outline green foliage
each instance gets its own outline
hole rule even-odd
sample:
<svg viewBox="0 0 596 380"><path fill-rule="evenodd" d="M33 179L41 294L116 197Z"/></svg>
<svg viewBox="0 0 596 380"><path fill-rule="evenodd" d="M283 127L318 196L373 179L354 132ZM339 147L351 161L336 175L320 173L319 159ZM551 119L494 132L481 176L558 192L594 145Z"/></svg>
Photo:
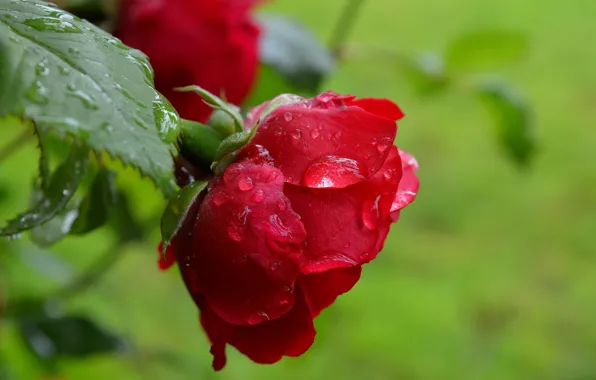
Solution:
<svg viewBox="0 0 596 380"><path fill-rule="evenodd" d="M48 360L60 357L82 358L93 355L109 353L119 350L123 347L123 341L119 338L98 325L87 317L78 315L51 316L44 312L32 314L19 315L19 329L24 342L33 353L42 360Z"/></svg>
<svg viewBox="0 0 596 380"><path fill-rule="evenodd" d="M12 114L34 121L40 137L49 130L55 130L64 136L68 135L98 151L105 151L151 178L165 194L171 194L174 188L169 144L176 139L179 117L169 104L153 87L153 73L145 55L138 51L124 46L120 41L93 25L57 8L51 4L40 0L5 1L0 9L0 81L0 115Z"/></svg>
<svg viewBox="0 0 596 380"><path fill-rule="evenodd" d="M279 15L263 14L259 18L262 30L260 45L260 60L263 64L275 69L286 81L300 92L313 94L319 91L321 83L334 69L335 63L331 54L317 39L311 32L295 21Z"/></svg>
<svg viewBox="0 0 596 380"><path fill-rule="evenodd" d="M217 155L218 147L224 138L221 133L220 133L209 125L183 119L181 122L181 143L183 147L197 157L211 163Z"/></svg>
<svg viewBox="0 0 596 380"><path fill-rule="evenodd" d="M197 207L196 200L197 198L207 185L207 181L197 181L179 190L177 195L170 200L162 216L161 225L162 247L162 254L165 256L167 248L175 237L178 232L182 227L187 215L193 206Z"/></svg>
<svg viewBox="0 0 596 380"><path fill-rule="evenodd" d="M498 139L502 145L515 161L520 165L527 165L535 151L535 140L530 111L527 105L521 96L509 85L501 81L492 81L484 84L477 91L479 98L492 114L496 123Z"/></svg>
<svg viewBox="0 0 596 380"><path fill-rule="evenodd" d="M42 188L34 196L34 202L32 207L9 222L6 227L0 230L0 236L14 236L26 230L29 230L50 220L65 208L74 195L86 171L89 158L89 151L86 147L78 145L74 145L70 154L66 159L56 170L52 175L48 183L47 188Z"/></svg>
<svg viewBox="0 0 596 380"><path fill-rule="evenodd" d="M491 71L521 60L527 52L529 44L526 36L522 33L496 29L491 30L475 30L461 35L453 41L449 45L445 55L446 66L448 71L458 72L481 71Z"/></svg>

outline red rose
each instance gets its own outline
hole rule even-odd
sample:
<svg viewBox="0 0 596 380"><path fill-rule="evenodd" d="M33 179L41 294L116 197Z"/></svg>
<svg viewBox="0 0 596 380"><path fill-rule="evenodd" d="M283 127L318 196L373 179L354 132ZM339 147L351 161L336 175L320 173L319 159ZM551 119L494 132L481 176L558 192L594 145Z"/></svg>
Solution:
<svg viewBox="0 0 596 380"><path fill-rule="evenodd" d="M183 118L205 122L213 111L196 94L176 92L174 88L192 85L198 85L216 94L224 93L228 102L240 105L249 93L254 83L257 70L257 61L259 29L250 17L249 9L257 0L122 0L118 23L114 34L126 44L142 51L148 56L155 73L155 84L157 89L166 96Z"/></svg>
<svg viewBox="0 0 596 380"><path fill-rule="evenodd" d="M362 265L374 259L382 248L390 226L401 209L414 200L418 187L416 160L392 145L397 129L395 122L404 115L394 103L381 99L360 99L327 92L312 99L283 96L254 109L247 119L248 126L259 125L256 134L221 175L214 178L192 207L166 258L170 262L177 261L186 284L201 312L201 322L211 341L215 370L225 366L225 346L230 343L257 363L273 363L285 356L299 356L312 345L315 335L313 320L340 295L351 289L360 277ZM273 108L289 99L292 103Z"/></svg>

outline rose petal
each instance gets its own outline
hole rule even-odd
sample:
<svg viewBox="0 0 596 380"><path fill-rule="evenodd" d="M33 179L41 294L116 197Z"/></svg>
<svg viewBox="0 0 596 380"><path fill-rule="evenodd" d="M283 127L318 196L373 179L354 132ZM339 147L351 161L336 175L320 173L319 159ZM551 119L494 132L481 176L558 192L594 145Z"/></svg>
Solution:
<svg viewBox="0 0 596 380"><path fill-rule="evenodd" d="M269 152L277 167L283 172L287 182L297 185L308 186L308 181L303 181L303 177L311 165L324 156L331 156L356 162L363 179L372 177L382 166L386 159L396 134L397 128L395 121L387 118L386 104L382 100L378 108L383 112L380 116L357 106L349 105L351 97L342 97L331 94L323 94L318 97L310 100L310 106L306 107L304 103L279 107L263 118L256 134L249 145L261 145ZM365 101L369 109L373 109L373 100Z"/></svg>
<svg viewBox="0 0 596 380"><path fill-rule="evenodd" d="M157 249L158 253L158 266L160 270L164 271L168 269L176 263L176 255L175 250L173 245L170 245L166 250L165 258L162 252L163 242L160 242Z"/></svg>
<svg viewBox="0 0 596 380"><path fill-rule="evenodd" d="M237 326L229 324L219 317L209 306L205 301L201 302L200 297L198 301L201 311L201 323L213 345L211 351L214 355L214 368L221 368L225 361L225 353L224 348L226 343L230 344L257 363L268 364L277 362L284 356L299 356L309 349L313 343L316 333L308 306L303 291L297 286L294 307L283 316L275 320L252 326Z"/></svg>
<svg viewBox="0 0 596 380"><path fill-rule="evenodd" d="M307 275L303 275L299 277L299 282L301 287L304 291L313 318L319 315L321 311L331 305L335 301L338 296L347 292L355 285L360 278L362 270L361 265L347 268L333 269L320 273L314 273Z"/></svg>
<svg viewBox="0 0 596 380"><path fill-rule="evenodd" d="M397 152L397 148L393 147L389 156L383 167L373 178L342 189L314 189L286 184L284 192L291 201L293 209L301 216L303 224L309 233L306 240L305 256L306 262L300 271L305 274L325 272L330 269L350 267L369 262L381 250L391 222L390 209L396 193L401 173L401 162Z"/></svg>
<svg viewBox="0 0 596 380"><path fill-rule="evenodd" d="M418 163L415 158L405 151L399 150L399 152L402 162L402 177L399 183L398 190L395 198L392 204L391 211L391 217L394 222L399 219L400 211L402 209L415 200L419 187L419 180L415 172L419 167Z"/></svg>
<svg viewBox="0 0 596 380"><path fill-rule="evenodd" d="M347 103L351 105L357 106L364 109L369 112L381 117L384 117L390 120L399 120L405 116L401 109L394 103L387 99L365 98L360 99L356 99Z"/></svg>
<svg viewBox="0 0 596 380"><path fill-rule="evenodd" d="M213 180L201 206L193 230L193 246L178 257L180 267L191 292L205 294L210 307L225 321L236 325L256 324L279 318L292 308L294 300L293 289L302 259L301 245L306 236L306 231L298 216L291 208L288 200L283 193L283 176L279 170L270 165L231 164L222 176Z"/></svg>
<svg viewBox="0 0 596 380"><path fill-rule="evenodd" d="M212 110L199 96L193 93L176 92L173 88L191 85L198 85L217 95L223 94L230 103L240 105L252 89L257 74L259 29L250 15L249 9L256 1L170 0L127 0L122 3L114 32L115 36L119 38L127 45L143 51L149 58L155 73L155 86L174 106L181 117L202 122L206 122Z"/></svg>

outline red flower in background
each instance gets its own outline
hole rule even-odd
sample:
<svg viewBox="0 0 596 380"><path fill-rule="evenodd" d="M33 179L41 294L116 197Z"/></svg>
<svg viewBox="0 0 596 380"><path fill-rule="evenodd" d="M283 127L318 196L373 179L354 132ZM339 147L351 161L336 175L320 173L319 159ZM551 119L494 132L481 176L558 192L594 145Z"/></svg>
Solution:
<svg viewBox="0 0 596 380"><path fill-rule="evenodd" d="M183 118L205 122L213 111L196 94L176 92L173 88L191 85L198 85L215 94L224 93L228 102L240 105L249 93L254 83L257 70L257 63L259 29L250 16L250 8L257 0L122 0L118 21L114 34L126 44L147 54L154 69L156 87L173 105Z"/></svg>
<svg viewBox="0 0 596 380"><path fill-rule="evenodd" d="M362 265L372 261L382 248L392 222L396 220L401 209L414 200L418 188L417 165L412 157L392 146L397 130L396 121L404 115L394 103L381 99L362 99L325 92L313 99L292 98L293 102L270 110L269 103L255 108L247 119L248 128L259 123L256 135L241 151L236 162L227 167L223 174L214 178L192 207L182 229L168 250L167 263L161 262L162 269L176 259L188 289L201 311L201 322L211 342L215 370L225 366L225 345L230 344L258 363L273 363L285 356L299 356L312 345L316 332L312 320L340 295L350 290L360 278Z"/></svg>

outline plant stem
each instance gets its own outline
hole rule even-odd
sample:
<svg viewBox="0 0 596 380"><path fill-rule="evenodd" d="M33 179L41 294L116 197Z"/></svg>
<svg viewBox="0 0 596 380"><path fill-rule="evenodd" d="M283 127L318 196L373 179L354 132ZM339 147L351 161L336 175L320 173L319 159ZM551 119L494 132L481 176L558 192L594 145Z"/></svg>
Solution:
<svg viewBox="0 0 596 380"><path fill-rule="evenodd" d="M339 19L331 35L329 46L335 56L339 56L343 45L346 41L355 24L358 15L361 8L364 3L364 0L346 0L347 2L343 9Z"/></svg>
<svg viewBox="0 0 596 380"><path fill-rule="evenodd" d="M29 129L25 129L23 132L1 150L0 151L0 163L16 152L30 139L33 135Z"/></svg>

